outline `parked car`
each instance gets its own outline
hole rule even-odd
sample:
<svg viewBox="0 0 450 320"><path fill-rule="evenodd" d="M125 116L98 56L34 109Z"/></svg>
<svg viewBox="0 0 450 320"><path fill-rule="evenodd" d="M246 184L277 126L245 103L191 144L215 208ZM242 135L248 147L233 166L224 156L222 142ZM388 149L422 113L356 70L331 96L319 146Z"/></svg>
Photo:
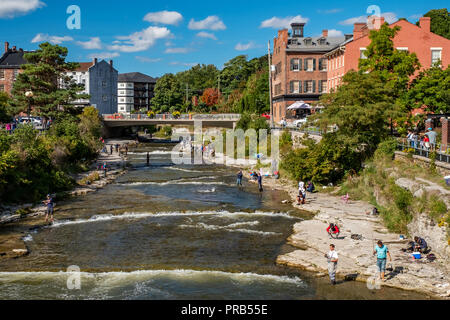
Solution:
<svg viewBox="0 0 450 320"><path fill-rule="evenodd" d="M267 119L268 120L272 119L271 118L270 114L266 113L262 114L261 117L263 117Z"/></svg>
<svg viewBox="0 0 450 320"><path fill-rule="evenodd" d="M293 122L293 126L299 128L305 124L306 122L307 124L308 118L303 118L301 119L296 120Z"/></svg>

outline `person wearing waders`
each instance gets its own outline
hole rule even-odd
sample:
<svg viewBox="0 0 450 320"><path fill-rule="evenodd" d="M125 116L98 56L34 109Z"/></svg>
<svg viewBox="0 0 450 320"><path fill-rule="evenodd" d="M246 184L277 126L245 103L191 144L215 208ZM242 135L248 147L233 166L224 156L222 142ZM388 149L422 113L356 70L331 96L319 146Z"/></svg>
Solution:
<svg viewBox="0 0 450 320"><path fill-rule="evenodd" d="M262 179L262 175L259 173L258 172L257 178L259 190L261 192L263 192Z"/></svg>
<svg viewBox="0 0 450 320"><path fill-rule="evenodd" d="M328 269L330 280L332 285L336 285L336 274L338 259L338 255L336 251L335 250L335 245L331 243L330 247L330 251L326 254L325 253L325 258L327 258L328 264Z"/></svg>

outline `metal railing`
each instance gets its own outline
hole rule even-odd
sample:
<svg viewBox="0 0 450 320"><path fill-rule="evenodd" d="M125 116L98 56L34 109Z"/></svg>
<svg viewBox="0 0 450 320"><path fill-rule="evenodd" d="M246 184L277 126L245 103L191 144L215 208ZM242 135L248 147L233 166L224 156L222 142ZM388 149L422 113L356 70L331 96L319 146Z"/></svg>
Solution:
<svg viewBox="0 0 450 320"><path fill-rule="evenodd" d="M398 143L397 148L398 151L407 152L405 153L410 153L410 150L414 150L414 155L430 158L430 157L433 152L433 151L426 148L416 148L404 143ZM438 161L446 163L450 163L450 154L447 153L450 149L444 150L440 149L436 151L436 161Z"/></svg>
<svg viewBox="0 0 450 320"><path fill-rule="evenodd" d="M104 114L103 117L104 120L166 120L190 120L223 121L238 121L242 115L239 114L187 114L182 114L178 116L175 116L171 114L157 114L151 117L145 114Z"/></svg>
<svg viewBox="0 0 450 320"><path fill-rule="evenodd" d="M322 136L322 133L319 128L313 127L306 128L288 127L272 127L271 130L275 130L282 131L286 130L293 131L297 132L311 135Z"/></svg>

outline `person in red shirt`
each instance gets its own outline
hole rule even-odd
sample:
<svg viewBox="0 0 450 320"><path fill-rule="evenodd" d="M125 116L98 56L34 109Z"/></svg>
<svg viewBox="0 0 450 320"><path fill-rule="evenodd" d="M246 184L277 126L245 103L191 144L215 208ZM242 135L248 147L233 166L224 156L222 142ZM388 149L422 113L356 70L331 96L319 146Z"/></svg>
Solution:
<svg viewBox="0 0 450 320"><path fill-rule="evenodd" d="M332 223L331 223L326 230L327 230L327 233L332 237L338 237L340 233L338 226Z"/></svg>

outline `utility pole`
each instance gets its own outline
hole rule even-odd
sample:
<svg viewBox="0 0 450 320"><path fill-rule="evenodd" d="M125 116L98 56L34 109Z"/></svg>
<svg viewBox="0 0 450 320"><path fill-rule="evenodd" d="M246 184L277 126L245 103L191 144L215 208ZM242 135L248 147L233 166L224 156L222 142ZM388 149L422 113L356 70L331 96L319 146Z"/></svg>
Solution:
<svg viewBox="0 0 450 320"><path fill-rule="evenodd" d="M274 126L273 104L272 93L272 78L271 73L272 75L271 57L271 54L270 39L268 42L268 54L269 74L269 87L270 107L270 125L272 129Z"/></svg>
<svg viewBox="0 0 450 320"><path fill-rule="evenodd" d="M218 93L219 99L221 94L220 89L220 83L221 81L220 74L219 72L218 81Z"/></svg>
<svg viewBox="0 0 450 320"><path fill-rule="evenodd" d="M186 113L188 113L188 107L189 91L189 86L187 82L186 84L186 103L185 101L186 105Z"/></svg>

